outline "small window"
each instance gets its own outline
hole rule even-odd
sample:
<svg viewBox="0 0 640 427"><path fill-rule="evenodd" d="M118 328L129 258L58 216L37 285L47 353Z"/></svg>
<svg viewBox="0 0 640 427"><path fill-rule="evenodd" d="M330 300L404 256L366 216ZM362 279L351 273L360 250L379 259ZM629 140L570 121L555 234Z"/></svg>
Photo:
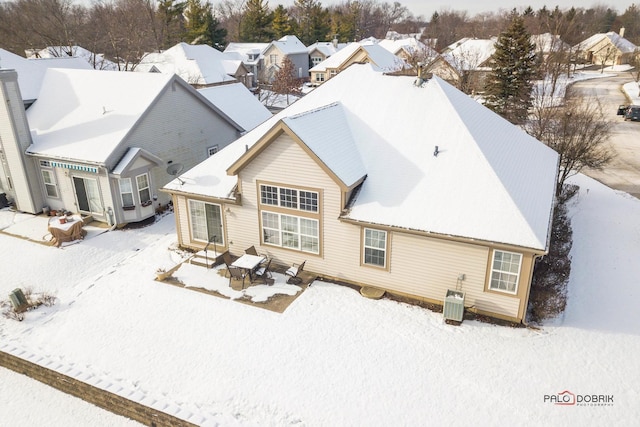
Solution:
<svg viewBox="0 0 640 427"><path fill-rule="evenodd" d="M41 170L44 183L47 196L48 197L58 198L59 197L54 175L52 170Z"/></svg>
<svg viewBox="0 0 640 427"><path fill-rule="evenodd" d="M136 180L140 202L142 205L147 206L151 203L151 197L148 174L145 173L136 177Z"/></svg>
<svg viewBox="0 0 640 427"><path fill-rule="evenodd" d="M50 161L46 160L40 160L40 166L43 167L51 167Z"/></svg>
<svg viewBox="0 0 640 427"><path fill-rule="evenodd" d="M315 212L319 211L318 210L318 193L314 192L304 191L301 190L299 193L299 206L300 210Z"/></svg>
<svg viewBox="0 0 640 427"><path fill-rule="evenodd" d="M521 254L495 250L493 256L493 258L490 285L490 289L514 294L517 293L517 289L522 258Z"/></svg>
<svg viewBox="0 0 640 427"><path fill-rule="evenodd" d="M132 187L131 178L123 178L119 180L119 186L122 203L123 207L127 207L134 206L133 194Z"/></svg>
<svg viewBox="0 0 640 427"><path fill-rule="evenodd" d="M317 73L316 72L315 77L316 82L324 82L325 78L324 77L324 73Z"/></svg>
<svg viewBox="0 0 640 427"><path fill-rule="evenodd" d="M380 267L386 267L386 250L387 232L385 231L370 229L365 228L364 231L364 240L363 244L364 248L364 264Z"/></svg>
<svg viewBox="0 0 640 427"><path fill-rule="evenodd" d="M208 156L210 157L217 153L219 149L217 144L213 146L208 148L207 151Z"/></svg>
<svg viewBox="0 0 640 427"><path fill-rule="evenodd" d="M261 203L271 205L278 205L278 188L273 186L261 185Z"/></svg>
<svg viewBox="0 0 640 427"><path fill-rule="evenodd" d="M292 189L284 188L280 188L280 206L290 208L296 209L298 205L297 202L297 191Z"/></svg>
<svg viewBox="0 0 640 427"><path fill-rule="evenodd" d="M270 54L269 59L270 63L273 64L277 64L278 60L278 55L276 54Z"/></svg>

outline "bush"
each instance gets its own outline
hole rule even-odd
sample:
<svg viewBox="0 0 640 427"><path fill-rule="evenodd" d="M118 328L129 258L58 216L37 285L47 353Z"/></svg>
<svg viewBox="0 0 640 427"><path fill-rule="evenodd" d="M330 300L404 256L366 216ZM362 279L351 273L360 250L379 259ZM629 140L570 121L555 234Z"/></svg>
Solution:
<svg viewBox="0 0 640 427"><path fill-rule="evenodd" d="M567 286L571 269L571 260L570 253L572 245L572 232L570 220L567 216L567 202L578 192L578 187L573 185L565 185L557 199L553 218L549 252L546 256L537 259L534 268L527 314L528 321L534 323L540 323L546 319L554 318L563 312L566 306L567 292Z"/></svg>

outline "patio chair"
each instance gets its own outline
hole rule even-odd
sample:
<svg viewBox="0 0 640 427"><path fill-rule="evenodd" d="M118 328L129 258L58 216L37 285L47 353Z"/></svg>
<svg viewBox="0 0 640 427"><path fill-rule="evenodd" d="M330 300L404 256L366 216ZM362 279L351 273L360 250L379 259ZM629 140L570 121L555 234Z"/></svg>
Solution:
<svg viewBox="0 0 640 427"><path fill-rule="evenodd" d="M273 280L270 280L272 276L271 273L270 269L271 259L269 259L265 265L257 269L254 274L256 279L260 279L266 284L273 284Z"/></svg>
<svg viewBox="0 0 640 427"><path fill-rule="evenodd" d="M286 280L288 284L298 284L302 282L302 278L300 276L303 270L306 260L298 265L294 263L284 274L290 277Z"/></svg>
<svg viewBox="0 0 640 427"><path fill-rule="evenodd" d="M258 256L259 255L255 247L256 246L252 246L248 248L245 251L246 254Z"/></svg>
<svg viewBox="0 0 640 427"><path fill-rule="evenodd" d="M228 271L230 267L233 261L232 262L231 254L228 252L230 251L225 251L222 255L222 259Z"/></svg>
<svg viewBox="0 0 640 427"><path fill-rule="evenodd" d="M230 266L229 265L228 270L230 274L229 281L229 286L232 287L232 281L235 280L241 280L242 282L242 289L244 289L244 285L246 274L243 269L237 268L239 267Z"/></svg>

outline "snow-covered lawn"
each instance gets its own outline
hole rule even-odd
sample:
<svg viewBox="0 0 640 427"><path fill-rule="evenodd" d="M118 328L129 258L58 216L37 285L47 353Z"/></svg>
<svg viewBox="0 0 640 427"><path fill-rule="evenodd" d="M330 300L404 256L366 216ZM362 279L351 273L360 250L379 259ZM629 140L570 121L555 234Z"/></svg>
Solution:
<svg viewBox="0 0 640 427"><path fill-rule="evenodd" d="M502 327L468 320L457 327L444 324L441 314L389 300L367 300L352 289L318 281L308 288L282 314L154 281L156 267L176 261L174 223L172 215L143 229L107 232L60 250L0 234L1 279L0 295L6 295L18 286L53 292L59 297L58 305L29 312L22 323L0 317L0 345L15 346L82 371L199 415L205 424L278 426L290 424L313 426L380 425L634 425L640 417L640 365L636 360L640 350L640 225L640 201L624 193L616 192L584 176L573 178L582 187L570 210L574 232L573 261L566 314L538 330ZM0 369L0 405L12 401L12 411L2 411L2 425L45 425L37 417L25 424L24 411L40 416L49 413L48 426L87 425L97 418L107 425L126 425L130 422L63 395L5 369ZM613 406L557 406L544 399L567 390L577 395L613 395ZM176 277L214 287L227 280L209 270L198 274L189 268L176 271ZM7 227L7 210L1 210L0 226Z"/></svg>

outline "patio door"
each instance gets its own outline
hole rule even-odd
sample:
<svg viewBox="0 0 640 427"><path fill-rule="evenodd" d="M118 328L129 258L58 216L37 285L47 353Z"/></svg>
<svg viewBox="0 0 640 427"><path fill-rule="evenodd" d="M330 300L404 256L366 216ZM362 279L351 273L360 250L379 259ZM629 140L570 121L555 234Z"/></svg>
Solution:
<svg viewBox="0 0 640 427"><path fill-rule="evenodd" d="M74 175L73 179L78 209L80 211L89 213L102 214L103 210L102 203L96 179L76 177Z"/></svg>
<svg viewBox="0 0 640 427"><path fill-rule="evenodd" d="M193 239L208 242L215 242L219 244L224 244L222 213L220 205L193 200L189 200L189 204L191 231Z"/></svg>

